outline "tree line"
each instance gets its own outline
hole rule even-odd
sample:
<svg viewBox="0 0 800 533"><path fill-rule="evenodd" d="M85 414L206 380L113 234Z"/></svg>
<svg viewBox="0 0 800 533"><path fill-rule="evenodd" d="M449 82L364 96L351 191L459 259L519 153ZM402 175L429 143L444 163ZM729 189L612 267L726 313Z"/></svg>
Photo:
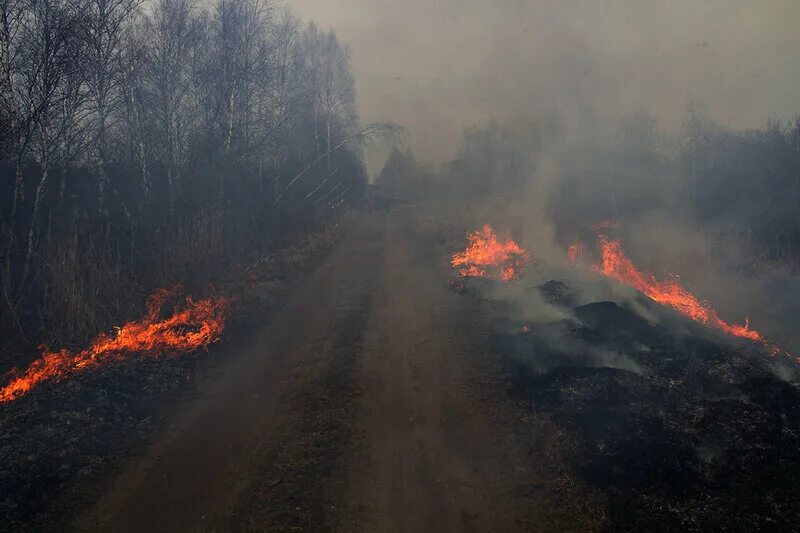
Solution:
<svg viewBox="0 0 800 533"><path fill-rule="evenodd" d="M270 0L217 0L204 4L185 0L0 0L0 287L0 328L34 340L43 329L53 338L75 338L102 327L125 312L130 295L156 284L205 280L209 271L230 265L276 241L289 230L360 197L367 181L360 154L364 142L391 128L386 125L359 126L349 52L334 33L303 22Z"/></svg>
<svg viewBox="0 0 800 533"><path fill-rule="evenodd" d="M535 189L545 207L560 239L567 243L596 222L610 218L632 226L654 214L702 229L713 237L733 241L750 252L756 264L779 263L800 270L800 118L789 120L767 119L762 127L738 131L714 121L698 103L689 103L680 130L669 134L661 130L656 119L644 110L624 117L617 123L601 124L565 141L558 120L520 121L512 125L491 122L466 129L460 148L438 181L449 186L448 196L468 207L485 204L488 199L504 210L508 200L520 201L529 185L544 180L545 186ZM543 170L540 165L546 157L555 162L555 167Z"/></svg>
<svg viewBox="0 0 800 533"><path fill-rule="evenodd" d="M796 270L800 267L800 118L789 120L767 119L761 128L737 130L715 122L698 104L689 104L681 128L676 134L668 135L659 129L656 119L642 111L625 118L614 136L606 142L583 145L572 151L572 159L563 158L563 175L552 201L552 216L562 226L610 218L632 223L656 213L697 227L716 240L733 243L747 251L756 263L779 263Z"/></svg>

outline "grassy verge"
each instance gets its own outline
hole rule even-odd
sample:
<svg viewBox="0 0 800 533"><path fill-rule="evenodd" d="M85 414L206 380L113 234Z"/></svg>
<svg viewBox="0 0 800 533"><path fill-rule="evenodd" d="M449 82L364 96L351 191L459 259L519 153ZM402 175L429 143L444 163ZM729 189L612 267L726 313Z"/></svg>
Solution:
<svg viewBox="0 0 800 533"><path fill-rule="evenodd" d="M309 272L336 243L349 222L345 216L304 232L267 255L234 268L217 282L216 292L235 299L230 322L222 341L210 350L181 357L146 360L133 359L73 376L61 382L44 384L21 399L0 406L0 518L5 529L13 530L48 529L89 503L108 478L114 475L121 460L143 446L162 425L169 405L202 393L202 384L197 377L202 366L223 365L237 344L256 326L268 321L273 311L287 299L293 286Z"/></svg>

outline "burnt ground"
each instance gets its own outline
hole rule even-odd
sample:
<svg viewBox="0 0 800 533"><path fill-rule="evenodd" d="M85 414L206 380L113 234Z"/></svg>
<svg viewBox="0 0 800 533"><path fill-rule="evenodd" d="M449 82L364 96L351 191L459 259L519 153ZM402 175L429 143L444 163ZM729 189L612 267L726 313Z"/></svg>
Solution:
<svg viewBox="0 0 800 533"><path fill-rule="evenodd" d="M0 413L3 459L3 507L6 529L58 529L92 531L532 531L767 529L792 529L800 513L792 498L798 486L798 387L747 345L734 345L645 302L589 299L590 291L577 280L536 280L535 272L518 283L514 299L500 298L494 287L469 283L461 293L449 287L448 253L461 244L462 229L444 231L441 219L411 205L357 216L335 248L310 273L283 287L283 301L274 296L275 275L257 268L246 277L273 305L267 322L259 318L258 290L242 290L239 299L245 302L237 338L193 359L144 363L134 361L34 392ZM520 301L545 301L555 318L521 321Z"/></svg>
<svg viewBox="0 0 800 533"><path fill-rule="evenodd" d="M23 398L0 408L0 530L49 530L60 528L75 511L90 504L119 472L120 465L134 457L171 424L171 412L208 394L207 388L226 365L237 359L253 328L259 328L276 312L292 290L337 241L347 221L334 221L289 243L253 264L237 269L239 277L219 283L216 291L235 298L235 305L223 340L206 351L174 358L130 360L78 375L59 383L45 383Z"/></svg>
<svg viewBox="0 0 800 533"><path fill-rule="evenodd" d="M570 462L584 480L607 497L607 527L611 530L718 530L743 531L795 529L800 512L796 495L800 485L800 392L796 371L789 362L780 370L777 361L747 343L715 336L641 299L634 303L658 319L657 323L644 319L631 304L603 301L576 305L580 290L553 279L537 288L545 299L567 310L570 318L530 326L530 333L522 333L508 322L510 313L494 308L493 347L512 377L512 394L529 402L539 412L549 413L557 423L577 434L581 446ZM624 362L609 355L624 355Z"/></svg>
<svg viewBox="0 0 800 533"><path fill-rule="evenodd" d="M206 397L187 404L172 414L163 434L126 464L97 501L80 512L70 527L81 530L134 531L215 530L219 531L358 530L463 530L596 529L603 521L601 498L573 476L566 462L575 440L546 416L532 415L519 408L505 392L507 385L501 369L484 358L488 331L480 309L466 310L464 298L449 289L441 243L419 223L411 207L362 216L346 237L243 351L237 362L217 379Z"/></svg>

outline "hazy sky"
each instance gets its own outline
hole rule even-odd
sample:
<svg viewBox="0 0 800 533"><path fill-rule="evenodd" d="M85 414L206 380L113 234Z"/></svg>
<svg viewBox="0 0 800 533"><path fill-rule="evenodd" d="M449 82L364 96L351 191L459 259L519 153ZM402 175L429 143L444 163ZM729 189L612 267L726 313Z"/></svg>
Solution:
<svg viewBox="0 0 800 533"><path fill-rule="evenodd" d="M410 144L417 155L429 160L449 157L457 147L463 127L492 118L504 120L558 110L564 117L590 117L593 124L602 126L623 113L646 108L668 129L679 127L689 97L699 101L719 121L738 127L761 126L770 115L788 119L800 111L800 0L771 1L696 1L442 0L286 0L295 13L324 27L332 27L351 48L362 121L393 120L410 129Z"/></svg>

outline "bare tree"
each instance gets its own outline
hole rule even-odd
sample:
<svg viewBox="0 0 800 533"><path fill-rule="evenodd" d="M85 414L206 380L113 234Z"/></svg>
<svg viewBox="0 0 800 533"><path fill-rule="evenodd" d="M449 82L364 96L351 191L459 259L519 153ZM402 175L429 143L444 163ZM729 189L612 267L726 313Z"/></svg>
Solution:
<svg viewBox="0 0 800 533"><path fill-rule="evenodd" d="M189 99L192 89L192 64L203 29L201 20L194 15L193 0L158 0L153 7L151 15L146 19L145 39L147 44L145 71L162 152L167 173L170 209L172 209L181 187L181 171L186 150L188 128L193 119Z"/></svg>
<svg viewBox="0 0 800 533"><path fill-rule="evenodd" d="M124 143L127 147L127 151L131 164L135 166L140 175L140 179L143 207L150 206L152 191L152 178L148 162L149 158L147 122L147 112L146 91L144 77L147 48L144 24L137 16L126 28L124 51L122 58L123 64L123 70L121 88L125 105L125 114Z"/></svg>
<svg viewBox="0 0 800 533"><path fill-rule="evenodd" d="M320 148L329 153L336 142L336 137L352 133L356 126L354 82L350 70L348 50L340 44L334 32L321 32L314 23L310 23L304 33L303 51L308 80L308 96L313 112L314 135ZM337 125L342 132L336 132Z"/></svg>
<svg viewBox="0 0 800 533"><path fill-rule="evenodd" d="M56 0L38 0L32 3L26 31L25 68L21 69L21 74L29 90L29 107L37 110L36 120L31 137L33 155L40 170L40 176L33 203L21 283L25 282L36 246L37 227L43 199L55 159L64 153L64 144L71 136L74 128L80 78L79 71L82 43L79 32L79 18L82 14L82 6L72 3L63 3Z"/></svg>
<svg viewBox="0 0 800 533"><path fill-rule="evenodd" d="M0 154L15 175L4 183L10 209L0 212L3 302L0 326L31 324L46 319L67 296L75 299L61 311L91 313L101 292L115 293L121 277L158 279L169 272L172 240L187 239L198 253L207 253L204 237L226 253L239 254L251 244L264 243L289 202L305 216L313 216L343 204L367 182L359 157L363 146L392 130L392 126L374 124L358 129L348 51L333 34L308 27L271 0L212 0L208 7L194 0L155 0L145 9L138 9L144 0L0 0ZM220 225L207 237L196 232L211 219ZM97 192L83 195L83 176ZM83 260L99 266L90 270L79 267Z"/></svg>
<svg viewBox="0 0 800 533"><path fill-rule="evenodd" d="M30 3L26 0L1 0L0 5L0 60L2 60L2 77L0 91L0 103L3 117L8 125L8 139L15 161L15 174L12 204L11 224L13 228L19 203L24 197L22 163L31 131L31 125L35 119L36 110L29 107L31 99L25 98L26 88L19 76L20 60L27 42L26 28L30 14L28 8Z"/></svg>
<svg viewBox="0 0 800 533"><path fill-rule="evenodd" d="M123 84L125 77L125 63L123 59L125 40L125 27L135 9L141 4L142 0L90 0L87 8L86 29L87 50L86 57L87 74L86 80L91 111L94 148L94 163L98 179L98 205L102 213L106 211L106 200L108 181L106 166L109 149L109 133L123 108Z"/></svg>

